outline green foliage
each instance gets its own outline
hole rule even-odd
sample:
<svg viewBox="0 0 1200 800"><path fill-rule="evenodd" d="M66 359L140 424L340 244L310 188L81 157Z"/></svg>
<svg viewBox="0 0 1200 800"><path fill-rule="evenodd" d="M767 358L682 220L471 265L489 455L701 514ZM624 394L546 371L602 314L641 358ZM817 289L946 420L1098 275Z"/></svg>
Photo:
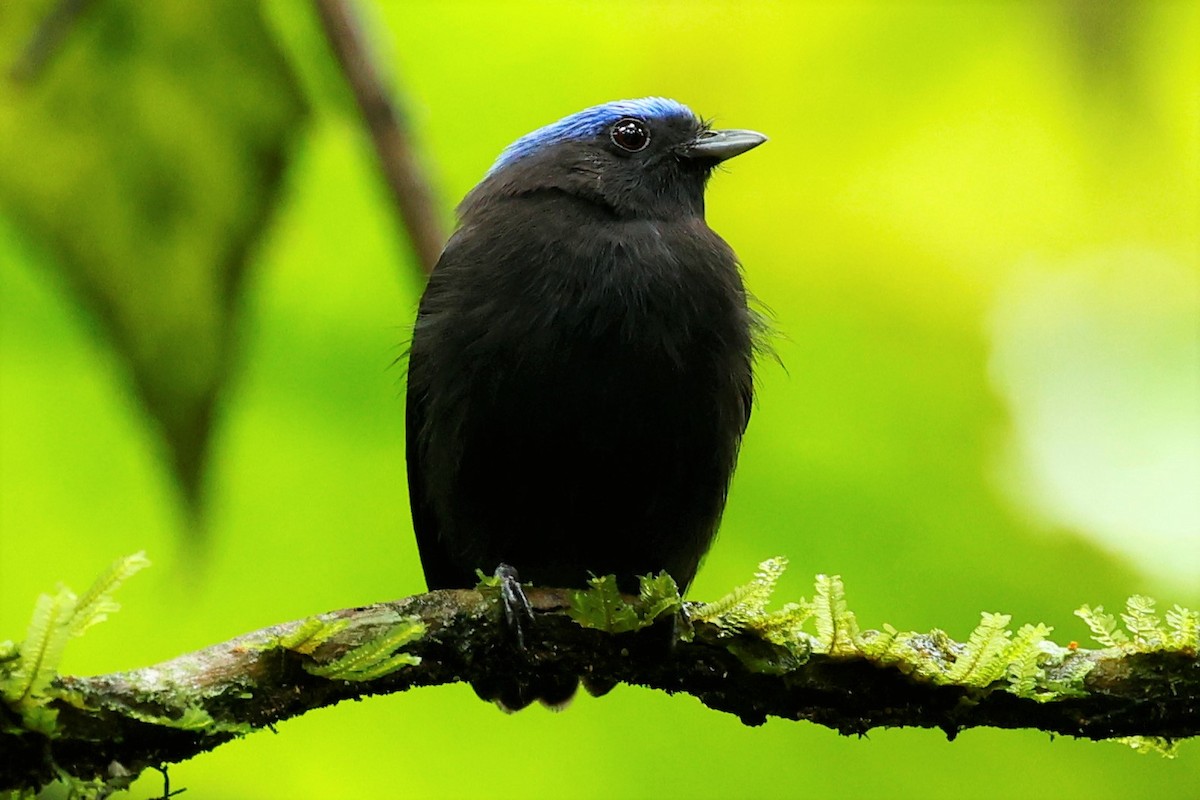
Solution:
<svg viewBox="0 0 1200 800"><path fill-rule="evenodd" d="M1091 631L1093 639L1103 646L1122 650L1128 653L1163 651L1195 651L1200 648L1200 613L1177 605L1165 613L1165 621L1155 612L1156 600L1140 595L1134 595L1126 601L1126 610L1119 615L1125 630L1120 628L1116 617L1104 612L1103 606L1091 607L1086 604L1075 611L1075 615L1081 618Z"/></svg>
<svg viewBox="0 0 1200 800"><path fill-rule="evenodd" d="M478 580L475 588L480 591L488 589L500 589L502 582L502 578L494 574L489 575L477 568L475 572Z"/></svg>
<svg viewBox="0 0 1200 800"><path fill-rule="evenodd" d="M426 631L426 625L416 617L408 617L398 621L381 634L351 649L334 661L324 664L305 664L304 669L311 674L331 679L350 681L370 681L390 674L404 667L420 663L420 657L399 651L400 648L422 637ZM310 643L315 636L302 642L302 646ZM317 633L326 631L335 625L329 625Z"/></svg>
<svg viewBox="0 0 1200 800"><path fill-rule="evenodd" d="M248 733L253 729L248 725L231 725L218 723L208 711L195 703L184 706L178 716L172 716L165 714L150 714L133 707L122 707L122 714L149 724L178 729L209 733L213 733L219 730L240 733Z"/></svg>
<svg viewBox="0 0 1200 800"><path fill-rule="evenodd" d="M1035 625L1027 624L1022 625L1012 642L1008 645L1001 659L1005 664L1005 674L1009 683L1008 691L1018 696L1036 699L1048 699L1054 695L1039 689L1039 680L1045 675L1038 664L1045 651L1041 645L1053 629L1041 623Z"/></svg>
<svg viewBox="0 0 1200 800"><path fill-rule="evenodd" d="M573 592L570 597L569 615L582 626L601 630L611 633L621 633L636 630L643 626L636 610L631 603L627 603L621 596L614 576L592 577L589 581L589 589Z"/></svg>
<svg viewBox="0 0 1200 800"><path fill-rule="evenodd" d="M1063 698L1085 696L1084 680L1096 665L1095 661L1087 657L1086 651L1062 647L1045 642L1042 649L1048 652L1046 658L1039 662L1040 671L1037 685L1031 698L1040 702L1046 702Z"/></svg>
<svg viewBox="0 0 1200 800"><path fill-rule="evenodd" d="M762 563L753 580L711 603L699 605L692 610L692 621L715 625L720 636L731 638L728 647L748 668L768 674L783 674L802 665L807 658L795 656L807 647L812 653L843 658L863 658L878 665L897 669L916 680L968 688L977 692L999 690L1042 703L1085 694L1084 680L1097 663L1085 651L1056 645L1047 639L1053 629L1043 624L1025 624L1013 632L1010 615L985 612L965 642L954 641L944 631L903 632L886 623L881 630L860 631L854 613L849 610L840 576L816 575L813 599L787 604L778 612L767 612L766 607L787 563L780 557ZM1178 606L1167 612L1165 623L1157 616L1153 599L1134 595L1121 616L1127 630L1121 630L1113 617L1085 606L1077 612L1102 645L1132 652L1171 650L1195 650L1200 629L1200 614ZM1140 737L1123 741L1143 752L1173 753L1174 743ZM811 619L816 636L800 628ZM765 644L783 645L783 649L771 650ZM743 633L757 634L758 639L748 639Z"/></svg>
<svg viewBox="0 0 1200 800"><path fill-rule="evenodd" d="M347 627L348 623L344 618L328 622L318 617L311 617L306 620L291 633L280 638L278 644L284 648L302 654L311 654L319 646Z"/></svg>
<svg viewBox="0 0 1200 800"><path fill-rule="evenodd" d="M3 698L12 705L23 705L29 699L43 694L55 675L71 631L71 622L75 609L75 595L63 586L54 595L44 594L38 597L25 639L20 648L21 656L16 669L3 680Z"/></svg>
<svg viewBox="0 0 1200 800"><path fill-rule="evenodd" d="M567 612L580 626L616 633L632 632L649 626L662 617L678 612L683 606L675 580L664 571L655 576L641 576L639 595L632 601L627 601L621 594L614 576L593 576L589 581L589 588L572 592Z"/></svg>
<svg viewBox="0 0 1200 800"><path fill-rule="evenodd" d="M69 639L80 635L118 609L119 605L113 598L116 589L127 579L150 563L143 552L117 560L80 598L68 588L60 586L54 594L43 594L39 596L24 640L19 647L6 641L0 652L0 699L19 714L24 728L52 735L56 724L57 711L46 705L52 697L49 691Z"/></svg>
<svg viewBox="0 0 1200 800"><path fill-rule="evenodd" d="M1067 649L1046 644L1046 638L1052 629L1042 624L1024 624L1014 633L1009 627L1012 619L1009 615L983 612L980 623L962 644L955 641L942 631L936 629L928 633L902 632L885 623L881 631L867 631L855 636L854 648L857 653L882 666L893 666L918 679L941 685L955 685L980 689L998 687L1022 697L1042 701L1059 696L1068 690L1065 685L1054 688L1047 685L1045 668L1055 654L1068 654ZM1060 680L1070 679L1076 687L1086 671L1060 676Z"/></svg>
<svg viewBox="0 0 1200 800"><path fill-rule="evenodd" d="M1162 626L1162 621L1155 612L1155 600L1142 595L1133 595L1127 601L1126 612L1120 615L1130 635L1131 639L1136 646L1149 650L1160 649L1168 638Z"/></svg>
<svg viewBox="0 0 1200 800"><path fill-rule="evenodd" d="M894 651L902 634L893 626L885 622L879 631L866 631L859 637L859 650L868 658L881 664L895 663L902 658Z"/></svg>
<svg viewBox="0 0 1200 800"><path fill-rule="evenodd" d="M1120 737L1113 741L1128 745L1136 751L1143 754L1156 754L1169 759L1177 758L1181 741L1162 737L1135 736L1133 737Z"/></svg>
<svg viewBox="0 0 1200 800"><path fill-rule="evenodd" d="M769 641L782 645L799 645L811 650L811 638L801 628L814 614L814 606L806 601L785 603L780 609L749 620L749 628Z"/></svg>
<svg viewBox="0 0 1200 800"><path fill-rule="evenodd" d="M677 613L682 607L682 600L675 580L666 571L662 571L656 576L647 575L639 577L640 588L639 593L639 611L643 619L649 623L669 614Z"/></svg>
<svg viewBox="0 0 1200 800"><path fill-rule="evenodd" d="M0 87L0 206L49 257L48 261L100 325L128 369L120 369L166 439L176 477L189 500L196 503L215 397L227 377L246 261L275 204L290 146L305 118L305 103L256 3L226 0L196 4L144 3L121 0L96 4L69 25L71 34L45 55L49 62L35 76L9 79L8 70L54 13L52 0L6 4L0 39L5 77Z"/></svg>
<svg viewBox="0 0 1200 800"><path fill-rule="evenodd" d="M1170 630L1169 639L1169 648L1177 650L1188 650L1193 651L1200 650L1200 611L1189 610L1177 604L1165 614L1167 625Z"/></svg>
<svg viewBox="0 0 1200 800"><path fill-rule="evenodd" d="M1103 646L1115 648L1127 648L1130 644L1127 634L1119 628L1115 617L1104 612L1103 606L1097 606L1094 610L1087 603L1074 612L1076 616L1080 617L1091 630L1093 639Z"/></svg>
<svg viewBox="0 0 1200 800"><path fill-rule="evenodd" d="M817 642L801 628L817 612L816 604L805 600L787 603L775 612L766 610L779 579L785 572L788 562L785 557L776 557L760 563L753 579L748 583L738 587L714 602L700 605L690 610L692 620L712 623L729 636L746 630L752 631L773 644L784 646L793 653L809 653Z"/></svg>
<svg viewBox="0 0 1200 800"><path fill-rule="evenodd" d="M983 612L980 623L971 633L961 656L956 659L945 675L946 682L971 686L986 686L1001 677L1009 665L1003 658L1009 647L1012 634L1008 627L1012 616L1002 614Z"/></svg>
<svg viewBox="0 0 1200 800"><path fill-rule="evenodd" d="M753 579L749 583L739 586L717 600L710 603L702 604L690 610L691 618L697 621L710 622L733 633L746 629L752 619L763 616L779 579L786 570L788 559L781 557L761 561Z"/></svg>
<svg viewBox="0 0 1200 800"><path fill-rule="evenodd" d="M149 566L150 562L143 551L132 555L115 561L106 572L99 577L77 602L71 623L71 634L77 636L82 635L88 628L107 619L108 615L119 610L120 606L112 597L118 587L139 571Z"/></svg>
<svg viewBox="0 0 1200 800"><path fill-rule="evenodd" d="M857 641L861 637L855 616L848 608L845 596L844 586L840 576L817 575L816 579L815 594L812 603L813 615L817 632L817 651L831 655L852 655L858 652Z"/></svg>

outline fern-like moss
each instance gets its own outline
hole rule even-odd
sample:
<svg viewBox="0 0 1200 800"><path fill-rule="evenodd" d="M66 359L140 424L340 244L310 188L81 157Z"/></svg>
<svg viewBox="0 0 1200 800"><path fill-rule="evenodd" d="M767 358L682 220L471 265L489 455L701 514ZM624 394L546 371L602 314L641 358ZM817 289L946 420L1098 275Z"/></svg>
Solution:
<svg viewBox="0 0 1200 800"><path fill-rule="evenodd" d="M0 643L0 700L6 703L20 721L18 732L36 732L50 738L58 735L58 709L51 706L51 701L62 700L78 706L82 704L78 697L54 688L54 680L68 641L103 621L120 607L114 598L115 591L129 578L150 563L143 552L116 560L81 597L62 585L54 594L43 594L38 598L26 636L19 646L9 642ZM102 798L127 787L132 780L126 775L113 775L108 779L82 780L60 770L59 780L71 798ZM201 709L185 711L179 718L153 718L145 721L194 731L201 722L211 722L211 717ZM32 792L18 791L16 797L34 796Z"/></svg>
<svg viewBox="0 0 1200 800"><path fill-rule="evenodd" d="M675 581L664 571L655 576L643 576L639 579L640 589L638 597L630 603L621 595L614 576L595 576L590 579L588 589L571 592L568 615L582 626L612 633L624 633L643 629L661 618L678 612L683 606Z"/></svg>
<svg viewBox="0 0 1200 800"><path fill-rule="evenodd" d="M1200 612L1187 609L1176 604L1172 609L1166 612L1166 623L1171 632L1169 636L1169 648L1181 651L1185 650L1194 652L1200 649Z"/></svg>
<svg viewBox="0 0 1200 800"><path fill-rule="evenodd" d="M1008 628L1012 616L1001 614L984 612L980 623L971 633L961 655L957 657L945 676L946 682L971 686L986 686L1001 676L1007 666L1003 657L1012 635Z"/></svg>
<svg viewBox="0 0 1200 800"><path fill-rule="evenodd" d="M831 655L853 655L860 653L857 643L860 633L855 614L848 609L843 582L840 576L817 575L816 579L815 592L812 604L818 644L817 651Z"/></svg>
<svg viewBox="0 0 1200 800"><path fill-rule="evenodd" d="M667 615L677 613L682 607L682 601L676 581L666 571L662 571L656 576L647 575L639 577L639 613L642 619L651 623Z"/></svg>
<svg viewBox="0 0 1200 800"><path fill-rule="evenodd" d="M636 630L643 626L635 608L622 598L614 576L591 577L588 589L571 593L568 613L579 625L612 633L622 633Z"/></svg>
<svg viewBox="0 0 1200 800"><path fill-rule="evenodd" d="M20 656L16 668L4 679L2 687L3 697L11 704L19 706L42 694L55 675L71 631L71 625L76 606L76 596L63 586L54 595L42 594L37 600L25 639L19 648Z"/></svg>
<svg viewBox="0 0 1200 800"><path fill-rule="evenodd" d="M747 627L772 643L786 646L795 645L803 645L811 652L812 646L812 637L803 630L803 626L815 614L813 604L807 601L785 603L779 610L751 618L747 622Z"/></svg>
<svg viewBox="0 0 1200 800"><path fill-rule="evenodd" d="M348 651L334 661L324 664L305 664L304 669L311 674L331 679L354 681L371 681L390 674L404 667L421 663L418 656L400 651L402 647L422 637L426 630L425 624L417 617L407 617L398 621L383 633Z"/></svg>
<svg viewBox="0 0 1200 800"><path fill-rule="evenodd" d="M326 621L318 617L311 617L303 622L292 632L280 638L278 645L291 651L307 655L312 654L315 649L345 629L349 623L343 619Z"/></svg>
<svg viewBox="0 0 1200 800"><path fill-rule="evenodd" d="M1045 675L1039 663L1048 652L1043 645L1052 628L1040 623L1034 625L1026 624L1021 627L1004 655L1004 674L1009 684L1008 691L1020 697L1035 698L1040 694L1039 683Z"/></svg>
<svg viewBox="0 0 1200 800"><path fill-rule="evenodd" d="M1162 737L1135 736L1118 738L1113 741L1124 744L1143 754L1156 754L1169 759L1177 757L1181 741Z"/></svg>
<svg viewBox="0 0 1200 800"><path fill-rule="evenodd" d="M1123 631L1115 616L1104 612L1103 606L1092 607L1085 605L1076 610L1075 614L1082 619L1091 631L1093 639L1103 646L1133 653L1164 651L1195 651L1200 648L1200 613L1177 605L1165 613L1165 620L1156 613L1156 600L1140 595L1134 595L1127 600L1125 611L1119 615L1124 625Z"/></svg>
<svg viewBox="0 0 1200 800"><path fill-rule="evenodd" d="M761 562L752 580L711 603L700 604L689 610L693 620L710 622L731 633L737 633L747 628L756 620L766 616L766 606L770 601L779 578L784 574L788 563L786 558L778 557Z"/></svg>
<svg viewBox="0 0 1200 800"><path fill-rule="evenodd" d="M1143 595L1133 595L1127 600L1126 611L1121 616L1134 647L1139 650L1147 650L1161 649L1167 641L1167 635L1162 620L1155 611L1156 601Z"/></svg>
<svg viewBox="0 0 1200 800"><path fill-rule="evenodd" d="M842 658L859 658L901 671L915 680L962 687L978 692L1000 690L1041 703L1087 694L1083 683L1097 662L1084 650L1056 645L1048 639L1052 629L1044 624L1026 624L1013 631L1009 614L985 613L965 642L957 642L939 629L924 633L901 631L885 623L880 630L860 631L856 617L849 608L840 576L817 575L812 599L786 604L779 612L765 610L787 561L779 557L762 563L753 580L713 602L691 606L692 620L715 626L721 636L731 637L729 648L749 669L774 674L800 668L805 659L788 657L807 648L813 653ZM1101 646L1130 653L1171 650L1193 652L1200 648L1200 613L1176 605L1161 618L1152 599L1134 595L1118 617L1085 605L1076 612ZM1143 751L1172 752L1173 743L1136 737L1126 742ZM784 650L761 647L737 635L751 633ZM810 623L816 634L805 629Z"/></svg>
<svg viewBox="0 0 1200 800"><path fill-rule="evenodd" d="M904 658L896 651L900 640L900 632L890 624L884 623L880 631L867 631L860 635L858 642L859 649L864 656L881 664L891 664Z"/></svg>
<svg viewBox="0 0 1200 800"><path fill-rule="evenodd" d="M19 717L24 728L52 736L56 729L57 711L47 706L51 698L49 691L70 637L81 635L89 628L105 619L120 607L113 598L114 591L129 577L149 564L144 553L138 553L115 561L81 598L68 588L60 586L54 594L42 594L38 599L25 637L19 646L7 640L0 648L0 697Z"/></svg>
<svg viewBox="0 0 1200 800"><path fill-rule="evenodd" d="M87 629L107 619L108 615L119 610L120 606L114 599L115 590L135 574L150 565L150 561L145 555L144 550L132 555L115 561L92 585L78 600L71 622L71 634L77 636L82 635Z"/></svg>
<svg viewBox="0 0 1200 800"><path fill-rule="evenodd" d="M177 717L164 714L151 714L136 708L128 707L123 708L123 713L127 716L147 723L176 729L211 733L215 732L216 722L208 711L197 705L188 705L183 708ZM251 726L245 725L245 732L249 732Z"/></svg>

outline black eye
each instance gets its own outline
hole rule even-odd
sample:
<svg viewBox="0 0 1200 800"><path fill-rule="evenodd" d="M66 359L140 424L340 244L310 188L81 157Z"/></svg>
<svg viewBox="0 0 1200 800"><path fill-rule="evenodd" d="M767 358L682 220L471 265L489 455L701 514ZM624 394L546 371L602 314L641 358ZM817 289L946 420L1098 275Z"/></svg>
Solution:
<svg viewBox="0 0 1200 800"><path fill-rule="evenodd" d="M612 127L610 135L613 142L619 147L630 152L639 152L648 146L650 139L649 131L643 122L635 118L623 118Z"/></svg>

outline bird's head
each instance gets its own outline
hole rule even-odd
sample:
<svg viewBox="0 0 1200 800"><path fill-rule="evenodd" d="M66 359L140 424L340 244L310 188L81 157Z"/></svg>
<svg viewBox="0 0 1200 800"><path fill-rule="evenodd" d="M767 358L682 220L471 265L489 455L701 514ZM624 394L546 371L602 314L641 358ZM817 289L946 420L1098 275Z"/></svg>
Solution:
<svg viewBox="0 0 1200 800"><path fill-rule="evenodd" d="M673 100L651 97L611 102L585 109L521 137L503 151L479 186L464 200L464 216L475 205L499 197L512 197L547 191L560 191L606 207L617 216L659 219L703 215L703 194L706 181L716 165L767 141L761 133L744 130L715 130L685 106Z"/></svg>

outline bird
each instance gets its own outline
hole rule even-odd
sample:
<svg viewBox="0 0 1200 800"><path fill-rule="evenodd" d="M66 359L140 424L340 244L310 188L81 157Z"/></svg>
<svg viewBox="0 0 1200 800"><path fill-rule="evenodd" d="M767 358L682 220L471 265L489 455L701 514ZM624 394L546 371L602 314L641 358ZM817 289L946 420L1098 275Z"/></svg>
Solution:
<svg viewBox="0 0 1200 800"><path fill-rule="evenodd" d="M767 141L765 135L750 130L718 130L677 100L648 97L597 104L533 131L509 145L458 207L458 224L429 277L417 310L408 352L406 400L407 475L413 526L428 588L473 588L483 573L504 569L524 582L547 587L585 587L592 576L614 575L622 592L637 593L639 576L666 571L685 592L717 532L754 397L753 364L764 327L733 250L705 221L705 187L718 165Z"/></svg>

